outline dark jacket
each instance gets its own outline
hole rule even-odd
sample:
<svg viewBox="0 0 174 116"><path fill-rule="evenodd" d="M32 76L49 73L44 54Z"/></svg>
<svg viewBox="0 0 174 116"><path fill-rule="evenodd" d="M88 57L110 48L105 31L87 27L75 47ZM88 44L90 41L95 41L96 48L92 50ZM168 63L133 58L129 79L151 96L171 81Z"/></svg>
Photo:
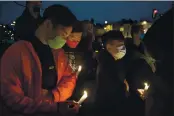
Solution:
<svg viewBox="0 0 174 116"><path fill-rule="evenodd" d="M173 116L173 73L174 69L173 68L173 62L172 64L173 58L173 15L174 7L172 7L169 11L164 14L161 18L157 20L147 32L144 38L144 41L148 49L154 57L154 58L158 60L157 65L156 63L157 69L156 75L157 74L162 80L162 85L161 83L159 87L164 88L166 89L164 90L170 92L166 97L161 100L159 100L155 103L155 107L153 107L153 114L150 116ZM155 100L156 100L164 94L161 94L157 96L156 95ZM168 87L169 88L165 88L166 84ZM157 82L158 82L158 80L154 80Z"/></svg>
<svg viewBox="0 0 174 116"><path fill-rule="evenodd" d="M146 112L146 114L152 112L148 109L151 107L150 104L146 104L142 102L140 100L139 101L137 96L139 94L135 91L138 89L143 89L144 87L144 82L148 82L150 85L149 92L150 90L149 97L150 99L150 96L153 100L153 103L157 103L158 105L154 107L161 107L158 102L165 98L165 94L167 94L167 92L163 82L161 79L161 77L157 76L155 72L152 71L152 68L145 59L144 60L140 54L144 54L145 48L142 43L139 47L134 46L134 45L127 47L127 51L126 58L128 71L127 69L127 75L126 77L129 84L131 95L131 101L133 101L135 102L131 104L134 104L135 107L131 109L131 107L130 106L130 110L136 114L132 114L138 116L141 114L141 116L142 116L142 112ZM146 111L144 111L142 110L143 106ZM139 102L139 104L135 105L134 103L138 103ZM148 99L145 101L149 101L150 100ZM139 108L140 108L138 111L136 110ZM160 97L155 97L158 96ZM144 106L142 105L144 104ZM146 105L146 109L145 107ZM162 85L164 86L161 86ZM136 107L138 108L135 108ZM139 112L139 115L138 114Z"/></svg>
<svg viewBox="0 0 174 116"><path fill-rule="evenodd" d="M39 15L39 18L35 19L30 13L28 9L26 8L20 17L17 18L15 26L15 40L24 40L30 36L34 35L35 32L39 25L41 21L41 17Z"/></svg>
<svg viewBox="0 0 174 116"><path fill-rule="evenodd" d="M101 115L101 113L112 114L110 113L119 114L123 114L125 106L124 106L126 99L125 93L126 89L124 82L125 74L125 68L124 61L122 60L115 61L115 59L105 50L104 50L100 52L98 59L99 65L98 63L97 74L97 88L95 101L96 111L98 111Z"/></svg>

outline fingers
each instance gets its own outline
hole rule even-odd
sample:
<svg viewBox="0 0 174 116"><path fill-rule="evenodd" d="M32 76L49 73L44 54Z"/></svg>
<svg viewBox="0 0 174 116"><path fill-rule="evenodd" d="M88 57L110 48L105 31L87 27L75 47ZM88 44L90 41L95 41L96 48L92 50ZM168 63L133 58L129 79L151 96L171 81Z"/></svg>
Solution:
<svg viewBox="0 0 174 116"><path fill-rule="evenodd" d="M81 105L77 103L79 102L73 101L66 101L68 105L68 108L77 108L78 107L79 109L80 106Z"/></svg>
<svg viewBox="0 0 174 116"><path fill-rule="evenodd" d="M141 98L144 100L148 97L148 91L147 91L143 89L137 89L137 90L139 93Z"/></svg>
<svg viewBox="0 0 174 116"><path fill-rule="evenodd" d="M144 94L144 89L137 89L137 90L141 96L142 95Z"/></svg>
<svg viewBox="0 0 174 116"><path fill-rule="evenodd" d="M80 105L75 101L68 101L68 108L69 112L74 113L78 113L79 111Z"/></svg>

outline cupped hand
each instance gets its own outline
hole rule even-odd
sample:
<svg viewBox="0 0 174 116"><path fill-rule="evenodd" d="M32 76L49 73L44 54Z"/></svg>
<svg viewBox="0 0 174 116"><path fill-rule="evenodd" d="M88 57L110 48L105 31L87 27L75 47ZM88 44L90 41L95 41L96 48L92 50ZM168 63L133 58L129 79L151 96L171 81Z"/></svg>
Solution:
<svg viewBox="0 0 174 116"><path fill-rule="evenodd" d="M72 116L76 115L79 111L80 106L77 102L73 101L67 101L59 103L59 112L64 116Z"/></svg>

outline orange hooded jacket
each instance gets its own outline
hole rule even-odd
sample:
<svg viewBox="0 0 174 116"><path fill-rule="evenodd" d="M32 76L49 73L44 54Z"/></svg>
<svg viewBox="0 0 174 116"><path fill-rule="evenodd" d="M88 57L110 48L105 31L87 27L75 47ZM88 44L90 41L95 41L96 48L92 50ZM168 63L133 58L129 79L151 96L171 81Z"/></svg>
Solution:
<svg viewBox="0 0 174 116"><path fill-rule="evenodd" d="M24 114L34 114L39 112L44 113L51 113L49 112L56 113L57 111L57 103L55 102L61 102L66 100L71 96L76 84L76 74L71 72L73 71L72 70L64 53L64 49L52 50L52 51L56 65L58 74L58 78L57 87L53 90L52 91L53 97L54 95L54 100L47 99L43 99L42 89L41 84L42 86L42 73L41 64L39 59L31 43L22 40L17 42L7 49L4 54L1 60L0 69L0 77L1 93L2 101L0 103L3 108L2 110L4 114L8 112L8 116L10 116L9 113L13 111L18 112ZM5 104L2 105L2 102ZM11 114L14 116L14 113Z"/></svg>

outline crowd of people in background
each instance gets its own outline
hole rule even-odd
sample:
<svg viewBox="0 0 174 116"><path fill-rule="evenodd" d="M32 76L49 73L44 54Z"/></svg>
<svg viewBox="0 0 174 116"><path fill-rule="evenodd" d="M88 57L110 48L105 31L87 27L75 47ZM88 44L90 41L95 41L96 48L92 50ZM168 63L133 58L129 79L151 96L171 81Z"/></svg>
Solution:
<svg viewBox="0 0 174 116"><path fill-rule="evenodd" d="M172 9L168 11L165 15L155 22L145 35L141 25L133 24L131 28L131 34L132 38L126 38L120 30L111 30L99 36L94 34L94 22L90 21L80 22L68 7L61 5L53 5L44 10L43 17L40 16L41 1L27 1L25 10L19 18L17 18L15 28L15 43L9 46L3 53L1 58L0 71L1 98L0 103L1 112L2 116L23 116L27 115L46 116L48 115L63 116L81 115L79 116L95 115L110 116L114 115L123 116L131 115L136 116L172 116L171 102L172 94L171 84L172 76L172 41L172 28L169 28L172 17ZM95 99L91 102L86 102L82 105L72 100L77 100L81 94L81 90L83 90L85 82L89 82L93 81L96 85L88 89L95 94L89 94ZM79 75L76 73L78 65L82 65L83 69ZM144 87L147 82L149 87L146 91ZM163 30L159 30L162 24Z"/></svg>

